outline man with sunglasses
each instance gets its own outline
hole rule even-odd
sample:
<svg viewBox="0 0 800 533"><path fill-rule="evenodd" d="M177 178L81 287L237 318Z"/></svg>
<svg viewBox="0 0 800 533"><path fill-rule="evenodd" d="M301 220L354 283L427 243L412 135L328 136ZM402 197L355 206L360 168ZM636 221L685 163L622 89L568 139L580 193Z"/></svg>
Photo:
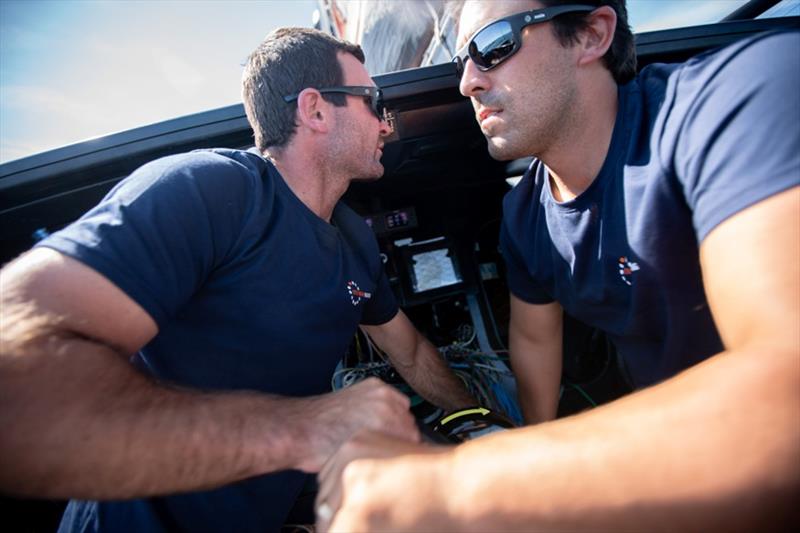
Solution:
<svg viewBox="0 0 800 533"><path fill-rule="evenodd" d="M384 173L380 160L387 129L380 94L364 68L361 48L314 30L289 27L272 33L249 58L243 77L243 101L257 142L254 151L202 150L149 162L116 186L100 204L63 231L57 232L2 271L3 336L0 363L0 416L4 429L0 442L0 487L6 492L42 498L71 498L60 531L278 531L305 484L345 439L361 428L372 428L412 443L420 438L405 395L373 378L336 393L330 393L332 373L360 326L383 348L400 374L420 395L450 411L475 403L463 385L399 309L389 288L373 233L361 218L339 201L352 180L376 180ZM308 513L292 519L313 521L309 497Z"/></svg>
<svg viewBox="0 0 800 533"><path fill-rule="evenodd" d="M636 76L633 44L623 0L575 2L539 1L467 2L460 17L457 61L461 67L460 92L470 98L492 157L503 160L536 156L524 179L506 196L501 241L511 293L510 354L528 427L490 435L448 451L401 442L384 435L364 432L345 444L321 473L319 529L341 531L631 529L752 530L785 526L798 518L795 502L800 485L800 363L800 142L797 53L800 37L797 32L756 36L682 64L649 66ZM555 421L561 372L562 310L610 334L637 392L596 410Z"/></svg>

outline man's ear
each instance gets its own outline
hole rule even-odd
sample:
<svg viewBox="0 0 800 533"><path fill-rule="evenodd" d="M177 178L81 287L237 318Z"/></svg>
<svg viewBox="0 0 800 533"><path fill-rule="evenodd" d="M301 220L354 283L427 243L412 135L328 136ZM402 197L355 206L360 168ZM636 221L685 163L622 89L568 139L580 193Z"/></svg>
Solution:
<svg viewBox="0 0 800 533"><path fill-rule="evenodd" d="M323 133L327 133L329 129L331 116L330 109L330 105L315 88L307 88L299 93L297 101L297 116L299 124L306 127L315 132Z"/></svg>
<svg viewBox="0 0 800 533"><path fill-rule="evenodd" d="M589 14L588 19L588 24L580 32L580 55L578 65L586 65L603 57L612 44L615 33L617 22L617 15L613 8L607 5L599 7Z"/></svg>

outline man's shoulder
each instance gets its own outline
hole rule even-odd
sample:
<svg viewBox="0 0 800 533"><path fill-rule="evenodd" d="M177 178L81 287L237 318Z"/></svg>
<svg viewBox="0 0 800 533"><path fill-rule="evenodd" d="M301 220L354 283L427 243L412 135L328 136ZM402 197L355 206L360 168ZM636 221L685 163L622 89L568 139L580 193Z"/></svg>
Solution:
<svg viewBox="0 0 800 533"><path fill-rule="evenodd" d="M210 149L205 149L197 150L188 153L188 155L205 156L214 161L239 165L256 174L261 174L270 164L265 158L260 155L254 150L243 150L224 148L214 148Z"/></svg>
<svg viewBox="0 0 800 533"><path fill-rule="evenodd" d="M771 65L782 64L787 68L797 69L797 51L800 47L800 30L782 30L762 33L739 40L722 48L713 49L697 55L681 63L666 64L662 63L651 64L643 68L637 77L638 83L644 88L666 83L673 74L678 73L683 83L702 86L721 73L737 76L752 77L754 73L767 72Z"/></svg>
<svg viewBox="0 0 800 533"><path fill-rule="evenodd" d="M255 152L224 148L212 148L210 149L201 149L166 157L156 161L167 167L177 170L190 170L201 174L208 173L212 174L216 172L225 171L256 176L261 176L270 164Z"/></svg>
<svg viewBox="0 0 800 533"><path fill-rule="evenodd" d="M706 52L694 57L686 62L687 67L703 65L714 65L723 66L740 58L746 59L753 56L776 58L789 61L797 58L796 54L800 43L800 30L776 30L757 34L737 41L724 47Z"/></svg>
<svg viewBox="0 0 800 533"><path fill-rule="evenodd" d="M797 133L795 96L800 79L800 71L797 67L797 51L800 47L800 31L767 32L742 39L726 47L699 55L682 64L668 79L662 101L657 101L650 92L647 97L658 105L652 114L653 136L645 147L650 158L661 166L654 176L665 175L674 179L691 211L697 239L701 241L718 224L743 209L792 184L792 174L796 166Z"/></svg>
<svg viewBox="0 0 800 533"><path fill-rule="evenodd" d="M123 190L140 191L154 187L161 189L182 189L186 187L205 189L234 188L250 189L261 181L268 167L266 160L251 152L228 149L203 149L163 157L149 162L139 168L121 184Z"/></svg>

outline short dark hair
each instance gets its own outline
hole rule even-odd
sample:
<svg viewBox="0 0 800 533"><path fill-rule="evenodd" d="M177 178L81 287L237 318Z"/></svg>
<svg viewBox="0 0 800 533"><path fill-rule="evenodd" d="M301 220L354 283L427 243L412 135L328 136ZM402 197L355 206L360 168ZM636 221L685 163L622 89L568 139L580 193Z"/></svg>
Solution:
<svg viewBox="0 0 800 533"><path fill-rule="evenodd" d="M270 33L249 57L244 70L242 81L242 96L248 120L254 132L256 147L263 153L269 148L279 149L285 146L296 131L296 103L284 102L284 96L298 93L308 87L321 88L343 85L343 73L337 57L338 52L350 53L364 64L365 57L361 47L311 28L290 27L278 29ZM324 98L337 106L346 105L345 94L325 94Z"/></svg>
<svg viewBox="0 0 800 533"><path fill-rule="evenodd" d="M603 58L604 63L611 73L617 83L623 84L633 79L636 73L637 59L634 38L629 24L625 0L538 0L546 7L567 4L584 4L598 7L608 5L617 13L617 24L615 34L611 45ZM566 46L576 43L578 32L586 28L589 13L577 12L560 15L553 19L553 30L562 45Z"/></svg>

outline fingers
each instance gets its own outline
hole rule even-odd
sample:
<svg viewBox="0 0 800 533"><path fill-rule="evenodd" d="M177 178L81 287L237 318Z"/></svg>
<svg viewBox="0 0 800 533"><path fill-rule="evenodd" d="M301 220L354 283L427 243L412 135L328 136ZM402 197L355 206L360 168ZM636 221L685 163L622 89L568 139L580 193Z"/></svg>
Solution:
<svg viewBox="0 0 800 533"><path fill-rule="evenodd" d="M409 398L394 388L375 378L370 378L352 387L347 390L357 397L362 407L361 419L364 427L391 435L410 442L420 442L419 430L409 410L410 406Z"/></svg>
<svg viewBox="0 0 800 533"><path fill-rule="evenodd" d="M443 453L451 449L447 447L413 444L393 437L384 433L361 431L345 443L323 467L319 475L319 489L316 501L317 519L317 528L320 533L326 533L332 525L346 529L358 529L355 524L365 525L371 517L382 516L386 505L396 500L386 487L403 487L405 491L412 485L396 480L399 472L408 474L410 463L406 462L399 468L390 466L403 457Z"/></svg>
<svg viewBox="0 0 800 533"><path fill-rule="evenodd" d="M351 461L359 456L357 443L351 444L351 439L340 448L323 467L318 476L319 488L315 502L315 509L317 528L319 532L327 532L331 522L341 505L343 492L342 483L342 474Z"/></svg>
<svg viewBox="0 0 800 533"><path fill-rule="evenodd" d="M348 393L359 396L372 396L383 400L403 410L408 410L410 407L410 399L398 390L375 377L370 377L343 391L342 394Z"/></svg>
<svg viewBox="0 0 800 533"><path fill-rule="evenodd" d="M370 378L345 390L315 398L310 407L305 411L310 432L309 452L297 467L308 472L318 472L340 446L360 430L367 429L384 433L407 442L418 443L421 439L419 430L409 409L410 401L406 396L390 386L375 378Z"/></svg>
<svg viewBox="0 0 800 533"><path fill-rule="evenodd" d="M386 434L366 430L358 433L344 444L323 467L319 474L319 489L315 504L318 531L326 532L341 506L348 481L352 484L355 480L368 483L372 463L364 460L368 459L393 457L400 454L412 452L421 448L409 445L406 441L400 441Z"/></svg>
<svg viewBox="0 0 800 533"><path fill-rule="evenodd" d="M365 458L388 457L398 453L394 447L398 441L386 435L363 429L342 445L339 449L322 468L318 476L319 484L317 499L319 503L326 502L333 506L334 510L338 508L338 501L335 496L339 492L338 487L343 470L353 460Z"/></svg>
<svg viewBox="0 0 800 533"><path fill-rule="evenodd" d="M315 504L316 527L316 531L320 533L327 533L334 515L334 512L328 503L324 502L319 502Z"/></svg>
<svg viewBox="0 0 800 533"><path fill-rule="evenodd" d="M330 460L325 466L331 465L324 477L321 471L319 477L320 489L315 500L315 511L317 531L323 532L327 531L333 518L341 505L342 491L340 470L344 467L337 461L337 465L332 465Z"/></svg>

